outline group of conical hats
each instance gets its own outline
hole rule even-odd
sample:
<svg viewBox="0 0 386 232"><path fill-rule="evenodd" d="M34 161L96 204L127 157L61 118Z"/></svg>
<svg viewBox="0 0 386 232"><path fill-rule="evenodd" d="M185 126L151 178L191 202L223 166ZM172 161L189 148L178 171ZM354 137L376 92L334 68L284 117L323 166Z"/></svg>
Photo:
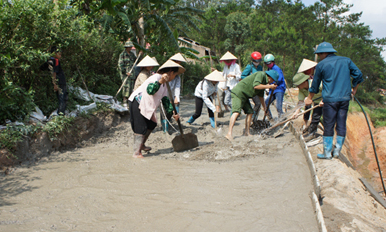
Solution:
<svg viewBox="0 0 386 232"><path fill-rule="evenodd" d="M178 73L179 74L185 72L185 68L174 61L186 62L186 61L182 55L181 53L177 53L164 63L158 70L158 71L165 68L170 68L177 67L179 68ZM155 57L151 57L147 55L136 65L139 67L152 67L159 66L159 65Z"/></svg>

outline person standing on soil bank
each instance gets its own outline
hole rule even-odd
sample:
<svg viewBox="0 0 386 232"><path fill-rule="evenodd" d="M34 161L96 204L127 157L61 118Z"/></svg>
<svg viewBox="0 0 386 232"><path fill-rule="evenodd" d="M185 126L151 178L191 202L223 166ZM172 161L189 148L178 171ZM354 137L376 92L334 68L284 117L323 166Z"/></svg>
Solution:
<svg viewBox="0 0 386 232"><path fill-rule="evenodd" d="M177 112L178 114L179 110L180 98L181 82L181 78L180 75L177 75L173 80L169 82L170 87L172 91L173 99ZM176 63L181 65L182 62L186 63L186 61L184 57L183 57L181 53L178 53L174 55L169 59ZM161 117L161 123L164 134L168 132L168 122L164 117L164 116L161 111L160 113Z"/></svg>
<svg viewBox="0 0 386 232"><path fill-rule="evenodd" d="M226 81L224 82L219 83L218 87L220 90L220 99L222 99L222 95L224 95L224 106L226 111L229 111L229 107L232 107L231 95L231 91L238 83L241 78L241 75L240 66L236 63L237 57L228 51L227 52L227 53L222 56L220 60L220 62L224 62L225 64L223 71L223 76Z"/></svg>
<svg viewBox="0 0 386 232"><path fill-rule="evenodd" d="M263 69L261 65L260 64L262 60L262 54L256 51L251 54L251 63L247 65L241 75L241 79L245 79L248 76L258 71L263 71ZM253 119L255 115L258 115L261 107L260 101L258 96L256 96L252 98L252 99L255 105L254 106L253 111L254 109L254 114L252 117Z"/></svg>
<svg viewBox="0 0 386 232"><path fill-rule="evenodd" d="M133 143L134 152L133 157L138 158L143 158L141 151L151 151L150 147L144 146L147 140L152 131L157 125L156 110L161 101L168 115L173 115L176 120L180 119L178 113L173 112L173 108L169 98L167 96L169 92L165 83L172 81L177 75L184 72L185 70L182 66L168 59L158 70L157 73L151 76L136 90L129 96L129 103L131 126L134 133L134 145Z"/></svg>
<svg viewBox="0 0 386 232"><path fill-rule="evenodd" d="M248 136L250 135L249 131L251 123L252 118L253 110L249 102L249 98L256 96L258 96L262 105L265 110L266 106L264 100L264 90L267 89L275 90L278 85L272 84L278 81L279 75L275 70L270 70L265 72L261 71L257 72L247 77L241 81L239 83L231 92L232 104L232 114L229 125L229 129L227 134L225 137L232 142L233 138L232 133L233 127L237 118L240 114L242 108L247 117L246 116L244 136Z"/></svg>
<svg viewBox="0 0 386 232"><path fill-rule="evenodd" d="M123 82L128 75L129 77L126 81L122 89L123 102L123 106L127 108L127 100L130 94L132 86L133 86L134 82L133 77L134 76L132 73L128 73L134 64L136 59L136 56L131 51L134 46L132 42L131 41L127 41L124 46L125 50L121 53L119 57L118 64L119 71L121 78Z"/></svg>
<svg viewBox="0 0 386 232"><path fill-rule="evenodd" d="M216 107L212 102L212 98L211 96L216 94L217 90L217 86L219 82L225 82L225 80L222 73L216 70L206 76L205 76L204 80L200 81L196 87L195 92L195 113L191 116L187 122L189 124L193 123L195 120L201 116L203 105L204 102L207 106L210 122L212 127L215 128L215 123L214 114L216 111Z"/></svg>
<svg viewBox="0 0 386 232"><path fill-rule="evenodd" d="M264 58L264 62L268 68L268 70L275 70L278 74L279 75L278 79L275 83L278 87L273 91L270 91L270 95L273 92L272 103L275 99L276 101L276 106L278 114L278 118L280 118L283 113L282 107L284 96L284 94L286 90L286 85L283 73L281 69L275 64L275 57L271 54L267 54ZM272 119L272 115L270 110L268 108L268 116ZM268 103L270 96L266 99L265 105L269 105Z"/></svg>
<svg viewBox="0 0 386 232"><path fill-rule="evenodd" d="M67 103L68 99L68 95L65 76L61 66L60 60L62 55L62 52L55 46L54 45L51 49L51 53L54 55L47 61L48 65L48 68L51 73L52 77L52 82L54 86L54 91L56 92L58 100L58 107L57 114L60 115L60 114L64 115L65 113Z"/></svg>
<svg viewBox="0 0 386 232"><path fill-rule="evenodd" d="M312 79L317 62L312 61L304 58L299 68L297 74L293 78L293 83L294 87L299 87L298 101L298 106L304 103L304 99L309 95L309 88L311 88L312 83ZM307 129L308 134L304 135L304 139L307 141L313 139L316 133L319 122L322 115L323 106L322 97L322 85L320 85L318 94L315 94L313 98L314 106L320 104L320 107L313 109L312 119L310 125ZM303 115L304 125L307 127L310 114L309 112ZM293 118L297 118L297 114L299 113L300 109L299 107L294 113ZM307 105L305 109L309 108Z"/></svg>
<svg viewBox="0 0 386 232"><path fill-rule="evenodd" d="M136 79L133 91L134 91L138 88L149 78L151 74L151 70L155 67L159 66L158 62L154 59L156 58L152 58L148 55L138 63L137 67L141 67L141 71Z"/></svg>
<svg viewBox="0 0 386 232"><path fill-rule="evenodd" d="M356 94L359 84L364 81L362 77L362 73L354 63L349 58L335 55L336 51L330 43L326 42L322 42L317 48L315 52L320 60L316 67L314 78L308 96L305 100L306 105L311 105L314 95L319 92L320 83L323 82L323 88L322 93L324 105L323 110L323 122L324 126L323 143L323 154L319 154L316 156L320 159L332 159L332 156L337 158L342 148L346 134L346 126L347 114L349 106L349 99ZM337 132L335 149L332 152L334 132L334 126ZM353 79L351 88L351 76Z"/></svg>

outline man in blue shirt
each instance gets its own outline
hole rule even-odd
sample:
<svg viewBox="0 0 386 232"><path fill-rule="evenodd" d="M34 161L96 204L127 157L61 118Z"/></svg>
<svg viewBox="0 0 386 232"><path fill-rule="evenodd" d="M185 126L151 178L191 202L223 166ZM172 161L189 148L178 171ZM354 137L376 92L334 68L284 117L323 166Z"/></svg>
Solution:
<svg viewBox="0 0 386 232"><path fill-rule="evenodd" d="M338 157L344 142L346 134L346 122L349 105L349 101L356 92L359 85L363 80L361 71L358 68L349 58L335 55L336 51L329 42L324 42L319 44L315 52L321 61L317 65L311 88L309 90L309 94L305 101L306 105L312 104L312 98L319 90L320 83L323 82L323 86L322 95L324 104L323 111L323 122L324 126L323 143L323 154L319 154L316 156L320 159L330 159L333 157ZM334 131L335 126L337 132L335 149L332 151ZM351 76L353 79L351 88Z"/></svg>
<svg viewBox="0 0 386 232"><path fill-rule="evenodd" d="M275 64L275 59L273 55L271 54L267 54L264 58L264 62L267 66L269 71L270 70L274 70L279 74L279 78L278 79L274 84L278 85L277 86L277 87L274 91L270 90L271 95L273 91L273 94L271 102L275 101L276 99L276 106L278 114L278 118L279 117L283 114L282 106L284 97L284 94L286 90L286 85L283 73L281 69ZM265 102L265 103L268 107L269 103L268 102L270 97L268 97ZM270 110L268 108L268 115L271 119L272 117Z"/></svg>

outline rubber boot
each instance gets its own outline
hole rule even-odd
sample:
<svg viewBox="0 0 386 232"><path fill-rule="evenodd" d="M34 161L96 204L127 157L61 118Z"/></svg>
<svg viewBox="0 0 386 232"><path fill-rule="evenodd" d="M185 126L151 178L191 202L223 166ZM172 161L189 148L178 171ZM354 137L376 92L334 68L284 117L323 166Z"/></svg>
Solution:
<svg viewBox="0 0 386 232"><path fill-rule="evenodd" d="M187 122L188 124L192 124L195 120L192 115Z"/></svg>
<svg viewBox="0 0 386 232"><path fill-rule="evenodd" d="M176 104L175 107L177 112L175 113L179 113L179 104Z"/></svg>
<svg viewBox="0 0 386 232"><path fill-rule="evenodd" d="M167 120L166 119L162 119L161 121L162 129L164 133L168 133L168 127L169 125Z"/></svg>
<svg viewBox="0 0 386 232"><path fill-rule="evenodd" d="M133 152L133 157L138 158L143 158L141 151L142 144L144 137L144 135L140 134L134 134Z"/></svg>
<svg viewBox="0 0 386 232"><path fill-rule="evenodd" d="M344 143L345 139L345 137L340 136L336 136L336 143L335 148L333 152L333 157L335 158L339 158L339 155Z"/></svg>
<svg viewBox="0 0 386 232"><path fill-rule="evenodd" d="M145 144L148 138L152 131L153 130L147 130L147 131L144 137L143 138L142 144L141 146L141 150L148 152L149 151L153 148L146 146L145 145Z"/></svg>
<svg viewBox="0 0 386 232"><path fill-rule="evenodd" d="M214 117L210 117L210 122L212 127L215 128L215 121Z"/></svg>
<svg viewBox="0 0 386 232"><path fill-rule="evenodd" d="M333 136L323 136L323 154L317 154L317 158L322 159L332 159L332 150L333 140Z"/></svg>
<svg viewBox="0 0 386 232"><path fill-rule="evenodd" d="M312 125L311 123L309 127L308 128L308 133L304 135L303 136L305 141L307 142L315 138L316 136L315 137L317 130L317 128L318 124L314 123Z"/></svg>

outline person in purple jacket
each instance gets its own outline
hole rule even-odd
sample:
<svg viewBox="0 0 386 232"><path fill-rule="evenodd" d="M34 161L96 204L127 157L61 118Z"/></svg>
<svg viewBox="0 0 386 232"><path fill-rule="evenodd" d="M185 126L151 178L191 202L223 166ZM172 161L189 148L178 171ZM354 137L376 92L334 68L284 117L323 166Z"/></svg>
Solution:
<svg viewBox="0 0 386 232"><path fill-rule="evenodd" d="M284 94L286 90L286 85L283 73L281 69L275 64L275 57L271 54L267 54L264 58L264 62L268 68L268 70L275 70L279 75L279 76L278 80L273 84L277 84L277 88L273 91L273 94L271 102L275 101L276 99L276 106L278 114L279 119L283 113L282 106L283 104ZM272 119L272 115L269 109L268 108L268 116ZM268 102L270 98L270 96L266 99L265 103L268 107ZM272 90L270 90L270 94L272 94Z"/></svg>
<svg viewBox="0 0 386 232"><path fill-rule="evenodd" d="M318 94L320 83L323 82L322 96L324 104L323 111L323 123L324 127L323 140L323 154L319 154L316 156L320 159L332 159L332 157L338 158L344 142L346 134L346 126L347 114L349 106L349 101L355 94L360 83L364 81L362 77L362 73L354 63L349 58L335 55L336 51L331 44L327 42L320 43L315 52L318 56L320 62L317 64L313 81L308 96L304 101L306 105L311 105L314 94ZM336 145L334 151L333 150L334 129L336 129L337 134L336 139ZM352 79L352 86L351 83L351 77Z"/></svg>

